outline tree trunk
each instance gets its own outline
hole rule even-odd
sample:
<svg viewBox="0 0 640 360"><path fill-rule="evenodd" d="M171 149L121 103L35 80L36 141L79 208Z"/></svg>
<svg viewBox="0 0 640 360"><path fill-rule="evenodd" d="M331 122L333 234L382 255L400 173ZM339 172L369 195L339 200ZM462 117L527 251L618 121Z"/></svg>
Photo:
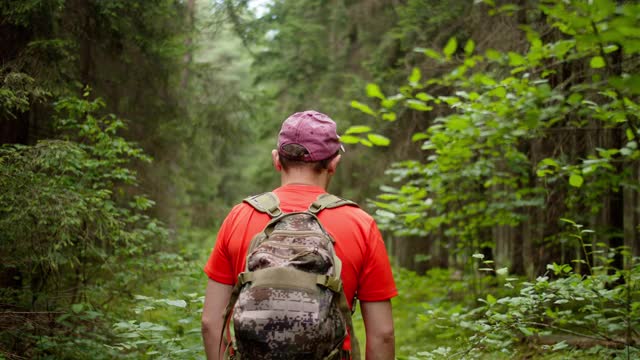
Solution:
<svg viewBox="0 0 640 360"><path fill-rule="evenodd" d="M415 271L420 274L424 274L429 269L432 264L434 243L430 237L426 238L417 236L412 236L408 237L402 237L396 240L395 254L399 266Z"/></svg>
<svg viewBox="0 0 640 360"><path fill-rule="evenodd" d="M624 194L622 186L616 186L618 187L610 190L609 199L609 224L611 229L610 246L617 250L614 257L612 265L615 269L624 269L624 261L623 256L620 252L624 243ZM620 45L617 50L611 53L609 60L611 65L609 69L612 75L617 76L622 76L623 50ZM612 144L612 148L620 149L624 147L625 137L625 129L621 126L617 126L611 130ZM623 174L624 170L622 162L616 162L615 166L617 174ZM626 120L631 122L631 119Z"/></svg>
<svg viewBox="0 0 640 360"><path fill-rule="evenodd" d="M640 223L640 217L637 208L640 202L640 198L637 191L626 187L623 194L624 232L625 245L630 249L632 256L640 256L640 244L638 240L637 230L636 226ZM632 176L632 182L636 183L640 182L640 167L637 162L633 165Z"/></svg>
<svg viewBox="0 0 640 360"><path fill-rule="evenodd" d="M185 40L186 52L184 56L184 68L182 74L181 84L182 88L186 88L188 85L190 74L190 68L193 62L193 37L196 33L195 29L196 9L195 10L196 0L187 0L187 24L189 31L189 35Z"/></svg>
<svg viewBox="0 0 640 360"><path fill-rule="evenodd" d="M94 32L95 21L91 16L92 12L90 1L82 0L76 0L67 4L67 8L71 13L66 16L77 16L81 27L76 35L79 41L79 45L80 49L79 54L79 78L82 86L93 85L92 79L93 73L93 51L92 47L94 43Z"/></svg>

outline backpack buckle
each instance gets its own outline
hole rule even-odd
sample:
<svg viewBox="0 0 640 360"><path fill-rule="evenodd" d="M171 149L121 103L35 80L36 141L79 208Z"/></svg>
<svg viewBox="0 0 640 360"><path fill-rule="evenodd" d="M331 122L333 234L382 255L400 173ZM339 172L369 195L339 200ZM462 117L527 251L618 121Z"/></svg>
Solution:
<svg viewBox="0 0 640 360"><path fill-rule="evenodd" d="M281 215L282 213L282 212L278 205L275 205L267 209L268 214L273 217L277 217Z"/></svg>
<svg viewBox="0 0 640 360"><path fill-rule="evenodd" d="M317 282L317 284L322 286L334 292L335 293L339 293L342 289L342 281L338 278L333 277L324 275L318 275Z"/></svg>
<svg viewBox="0 0 640 360"><path fill-rule="evenodd" d="M309 206L309 211L315 214L316 213L323 209L323 207L322 205L315 202Z"/></svg>
<svg viewBox="0 0 640 360"><path fill-rule="evenodd" d="M238 282L242 285L243 285L249 282L252 282L254 278L253 274L249 272L243 272L238 275Z"/></svg>

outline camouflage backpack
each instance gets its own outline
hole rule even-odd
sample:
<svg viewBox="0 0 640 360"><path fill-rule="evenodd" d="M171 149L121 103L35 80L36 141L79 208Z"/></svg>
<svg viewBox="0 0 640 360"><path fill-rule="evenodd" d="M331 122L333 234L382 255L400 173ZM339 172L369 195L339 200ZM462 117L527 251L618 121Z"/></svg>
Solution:
<svg viewBox="0 0 640 360"><path fill-rule="evenodd" d="M340 275L342 265L334 250L334 241L319 222L317 214L324 209L357 204L329 194L323 194L304 212L283 213L279 207L279 200L274 193L265 193L243 200L259 211L268 214L273 219L252 240L247 254L245 271L240 273L224 315L223 336L233 330L232 342L226 345L225 359L260 360L312 360L353 358L359 360L359 350L352 327L351 315L342 286ZM346 353L342 348L348 330L351 335L352 353Z"/></svg>

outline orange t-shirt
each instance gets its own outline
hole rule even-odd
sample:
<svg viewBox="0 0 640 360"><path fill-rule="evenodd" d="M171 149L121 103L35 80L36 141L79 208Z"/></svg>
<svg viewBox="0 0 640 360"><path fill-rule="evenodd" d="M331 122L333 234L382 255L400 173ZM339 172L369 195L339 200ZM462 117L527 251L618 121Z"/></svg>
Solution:
<svg viewBox="0 0 640 360"><path fill-rule="evenodd" d="M323 226L335 241L335 250L343 265L341 275L344 291L350 306L355 295L362 301L384 301L396 296L397 292L384 242L374 219L364 211L352 206L344 206L332 209L325 209L319 213L318 218ZM264 228L270 219L268 215L257 211L245 202L235 206L224 221L218 234L214 249L204 269L209 278L220 283L234 285L239 274L245 270L246 254L252 238ZM287 185L273 190L280 200L280 207L283 212L303 211L325 191L321 187L305 185Z"/></svg>

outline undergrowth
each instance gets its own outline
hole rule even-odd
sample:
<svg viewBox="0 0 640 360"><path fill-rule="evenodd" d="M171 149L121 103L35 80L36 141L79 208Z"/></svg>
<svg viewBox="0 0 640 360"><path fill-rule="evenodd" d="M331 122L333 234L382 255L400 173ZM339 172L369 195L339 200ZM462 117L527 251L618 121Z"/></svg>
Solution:
<svg viewBox="0 0 640 360"><path fill-rule="evenodd" d="M456 270L432 269L423 275L401 268L393 268L399 295L393 299L397 360L443 359L564 359L569 358L600 359L605 357L627 359L639 358L637 330L640 326L640 260L628 256L629 268L623 271L609 272L603 267L597 268L589 275L576 274L570 265L550 264L546 274L532 281L514 277L506 273L465 275ZM200 318L206 279L202 269L213 241L212 234L202 231L190 234L194 239L185 251L166 261L173 262L174 272L145 285L119 311L120 317L112 322L118 340L108 346L109 352L125 358L146 359L204 359L200 330ZM366 346L362 319L358 311L353 319L363 352Z"/></svg>

